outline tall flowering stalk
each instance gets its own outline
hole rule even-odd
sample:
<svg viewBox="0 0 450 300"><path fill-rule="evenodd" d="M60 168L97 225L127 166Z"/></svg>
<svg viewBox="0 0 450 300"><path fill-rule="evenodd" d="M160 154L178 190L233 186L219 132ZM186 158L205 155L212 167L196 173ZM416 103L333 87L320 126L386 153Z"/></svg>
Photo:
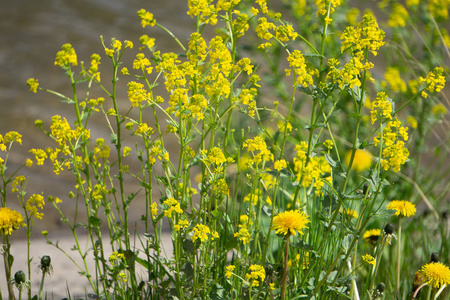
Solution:
<svg viewBox="0 0 450 300"><path fill-rule="evenodd" d="M285 250L284 255L285 259L283 272L281 284L281 299L284 300L286 296L287 274L288 263L289 245L289 240L291 235L295 236L298 232L301 236L305 233L302 231L306 228L309 222L307 215L306 215L298 210L293 211L286 211L279 214L274 217L273 222L272 229L276 230L276 233L284 236L285 242Z"/></svg>
<svg viewBox="0 0 450 300"><path fill-rule="evenodd" d="M401 256L402 252L402 248L401 237L402 233L401 222L403 217L411 217L415 215L416 211L415 205L408 201L402 200L393 200L388 204L386 208L390 210L394 210L396 211L394 215L398 217L398 228L397 261L397 275L396 279L397 287L397 294L400 298L400 284L401 262L402 258Z"/></svg>

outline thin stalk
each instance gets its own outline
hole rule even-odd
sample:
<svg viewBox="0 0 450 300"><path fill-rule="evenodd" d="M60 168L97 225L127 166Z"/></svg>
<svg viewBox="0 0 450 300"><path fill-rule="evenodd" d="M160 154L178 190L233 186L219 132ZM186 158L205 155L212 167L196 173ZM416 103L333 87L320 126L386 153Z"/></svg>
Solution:
<svg viewBox="0 0 450 300"><path fill-rule="evenodd" d="M402 299L400 297L400 280L401 262L401 234L402 230L401 225L401 218L400 216L399 223L398 233L397 256L397 293L398 299Z"/></svg>
<svg viewBox="0 0 450 300"><path fill-rule="evenodd" d="M289 231L286 235L285 240L286 245L285 246L285 261L284 265L282 281L281 286L281 300L284 300L286 295L287 274L288 261L289 247L289 243L290 233Z"/></svg>

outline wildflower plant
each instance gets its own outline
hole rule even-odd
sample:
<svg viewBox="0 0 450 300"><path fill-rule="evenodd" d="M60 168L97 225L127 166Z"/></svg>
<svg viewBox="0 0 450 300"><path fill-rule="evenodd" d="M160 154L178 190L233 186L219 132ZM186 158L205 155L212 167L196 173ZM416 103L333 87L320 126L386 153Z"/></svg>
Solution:
<svg viewBox="0 0 450 300"><path fill-rule="evenodd" d="M437 183L419 176L421 159L431 126L438 124L447 112L439 94L445 87L447 72L440 58L421 60L407 76L401 62L393 60L383 75L379 72L378 59L386 46L404 51L410 41L403 36L422 3L410 1L392 4L387 24L380 23L372 12L361 13L343 1L286 1L290 15L284 16L265 1L187 0L187 13L192 19L192 33L185 39L176 38L152 13L143 8L137 12L144 33L138 41L100 38L105 53L90 55L90 64L80 60L71 44L64 44L56 55L55 63L67 77L72 92L67 95L40 86L37 78L26 81L31 92L46 91L68 104L73 110L72 116L55 115L49 120L37 120L35 124L50 138L46 149L32 148L24 166L51 164L56 177L65 172L74 178L73 189L66 194L44 198L39 192L25 197L26 178L15 173L7 175L5 166L12 143L21 142L19 133L8 133L0 138L0 163L3 181L0 221L6 262L9 256L8 236L23 227L30 242L32 223L44 217L41 211L46 202L52 205L74 237L74 253L80 256L79 272L88 279L91 293L103 299L364 299L373 299L395 294L398 299L407 297L415 271L401 263L401 254L414 262L422 258L408 241L401 241L402 231L415 240L424 239L422 252L439 249L445 257L449 252L444 230L439 235L442 241L414 232L414 221L400 227L402 217L417 218L415 204L425 199L434 219L440 220L438 209L448 191L437 189ZM448 283L444 267L425 267L421 272L425 284L443 290ZM151 37L154 27L164 30L179 46L174 52L157 48L158 41ZM17 195L24 214L9 209L6 204L6 187L9 183ZM429 25L449 17L433 1L429 1ZM104 119L110 137L97 137L91 122L93 118ZM61 207L61 201L74 202L77 211L70 216ZM107 64L112 68L112 83L103 81ZM170 236L172 250L167 252L162 235ZM397 235L388 220L399 218ZM88 269L87 256L93 255L96 267ZM68 254L44 232L49 244ZM391 1L380 1L381 11L387 11ZM141 211L140 221L131 217L132 209ZM397 237L398 252L394 255L391 244ZM5 264L7 279L11 279L11 264ZM414 62L414 53L405 52L403 56ZM436 49L438 43L434 39L427 49ZM397 271L390 268L397 257ZM396 283L387 282L397 274Z"/></svg>

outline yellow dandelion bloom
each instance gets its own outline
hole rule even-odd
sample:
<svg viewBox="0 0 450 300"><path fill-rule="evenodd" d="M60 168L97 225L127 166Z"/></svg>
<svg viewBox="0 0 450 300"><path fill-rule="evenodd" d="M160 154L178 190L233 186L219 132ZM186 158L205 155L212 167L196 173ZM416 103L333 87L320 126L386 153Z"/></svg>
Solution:
<svg viewBox="0 0 450 300"><path fill-rule="evenodd" d="M358 172L361 172L367 170L371 167L372 163L372 155L367 151L359 149L356 149L354 157L351 168L352 169ZM346 154L345 158L345 162L347 166L349 165L352 153L352 150L349 150Z"/></svg>
<svg viewBox="0 0 450 300"><path fill-rule="evenodd" d="M443 285L450 285L450 271L449 267L448 267L443 264L439 262L435 262L433 263L429 263L423 266L421 270L421 272L427 282L427 284L435 288L439 288Z"/></svg>
<svg viewBox="0 0 450 300"><path fill-rule="evenodd" d="M369 229L371 230L367 230L363 235L363 238L365 242L371 245L376 245L381 235L381 230L379 229Z"/></svg>
<svg viewBox="0 0 450 300"><path fill-rule="evenodd" d="M16 211L6 207L2 207L1 209L0 207L0 230L2 230L4 235L11 235L12 231L21 227L25 226L27 225L23 222L24 220L22 216L19 212Z"/></svg>
<svg viewBox="0 0 450 300"><path fill-rule="evenodd" d="M272 229L276 230L276 234L281 233L285 235L289 233L295 235L297 231L301 234L303 234L303 229L308 227L305 224L309 223L308 216L298 210L292 210L281 213L274 217Z"/></svg>
<svg viewBox="0 0 450 300"><path fill-rule="evenodd" d="M394 210L397 212L393 215L404 217L402 216L410 217L414 216L416 212L416 210L415 205L408 201L404 200L393 200L387 205L387 209Z"/></svg>

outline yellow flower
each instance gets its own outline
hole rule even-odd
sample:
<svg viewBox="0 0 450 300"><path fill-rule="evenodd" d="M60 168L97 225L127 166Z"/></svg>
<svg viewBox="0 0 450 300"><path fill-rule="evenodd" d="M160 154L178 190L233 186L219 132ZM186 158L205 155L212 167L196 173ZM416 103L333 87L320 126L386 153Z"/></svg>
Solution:
<svg viewBox="0 0 450 300"><path fill-rule="evenodd" d="M292 210L281 213L274 217L272 229L275 229L277 234L281 233L285 235L289 233L295 235L297 231L301 234L303 234L303 229L308 227L305 224L309 223L308 216L298 210Z"/></svg>
<svg viewBox="0 0 450 300"><path fill-rule="evenodd" d="M201 242L207 241L210 234L212 236L209 238L213 239L218 238L218 233L216 232L211 233L211 231L208 227L208 226L201 224L197 224L194 228L193 230L194 232L193 236L191 238L194 243L197 239L200 239Z"/></svg>
<svg viewBox="0 0 450 300"><path fill-rule="evenodd" d="M435 67L434 69L427 74L426 78L422 78L422 77L419 78L419 82L426 82L427 86L426 85L426 90L429 92L440 92L445 86L446 81L444 76L443 75L443 68L439 67ZM427 94L423 90L422 95L425 99Z"/></svg>
<svg viewBox="0 0 450 300"><path fill-rule="evenodd" d="M361 172L367 170L371 167L372 163L372 155L367 151L359 149L356 149L354 157L351 168L352 169L358 172ZM346 154L345 158L345 162L347 166L349 165L352 153L352 150L349 150Z"/></svg>
<svg viewBox="0 0 450 300"><path fill-rule="evenodd" d="M387 206L387 209L394 210L397 212L393 215L404 217L402 216L410 217L414 216L416 212L416 210L415 205L408 201L402 200L393 200L395 201L391 201Z"/></svg>
<svg viewBox="0 0 450 300"><path fill-rule="evenodd" d="M31 78L27 80L27 84L30 88L30 92L31 91L34 93L36 93L39 85L38 80L33 78Z"/></svg>
<svg viewBox="0 0 450 300"><path fill-rule="evenodd" d="M343 216L345 215L346 217L351 218L356 218L354 219L358 218L358 214L355 210L346 208L346 209L341 208L339 211Z"/></svg>
<svg viewBox="0 0 450 300"><path fill-rule="evenodd" d="M278 170L276 171L282 171L280 170L287 167L287 165L286 160L282 159L283 160L278 160L274 162L274 169Z"/></svg>
<svg viewBox="0 0 450 300"><path fill-rule="evenodd" d="M69 64L73 64L71 65L75 66L78 64L77 61L77 56L74 49L73 49L72 45L67 43L62 46L62 50L57 53L55 61L55 65L59 65L61 67L65 69L69 67Z"/></svg>
<svg viewBox="0 0 450 300"><path fill-rule="evenodd" d="M447 110L445 106L443 104L439 103L439 104L433 106L432 108L432 112L434 115L438 115L440 114L444 115L447 114Z"/></svg>
<svg viewBox="0 0 450 300"><path fill-rule="evenodd" d="M230 279L236 267L233 265L229 265L228 267L227 265L225 272L225 276L229 279Z"/></svg>
<svg viewBox="0 0 450 300"><path fill-rule="evenodd" d="M421 272L427 282L427 284L435 288L438 288L445 284L446 285L450 285L450 271L449 267L448 267L443 264L439 262L435 262L433 263L429 263L423 266L421 270Z"/></svg>
<svg viewBox="0 0 450 300"><path fill-rule="evenodd" d="M21 227L25 226L27 225L23 222L24 220L22 216L19 212L10 209L6 207L1 207L0 210L0 230L2 230L3 234L7 235L11 235L12 231Z"/></svg>
<svg viewBox="0 0 450 300"><path fill-rule="evenodd" d="M409 13L408 12L404 6L398 3L395 3L392 8L392 12L389 17L388 24L388 26L393 27L397 27L399 26L404 28L409 17Z"/></svg>
<svg viewBox="0 0 450 300"><path fill-rule="evenodd" d="M239 231L234 234L234 237L238 238L244 245L249 243L250 242L251 236L249 232L246 228L241 228Z"/></svg>
<svg viewBox="0 0 450 300"><path fill-rule="evenodd" d="M393 92L402 92L402 93L406 92L407 88L406 82L401 78L400 73L398 68L392 67L388 67L384 76L384 77L386 81L389 85Z"/></svg>
<svg viewBox="0 0 450 300"><path fill-rule="evenodd" d="M259 265L251 265L249 269L249 273L246 274L246 280L250 282L253 287L255 287L259 286L259 280L264 281L265 277L265 268Z"/></svg>
<svg viewBox="0 0 450 300"><path fill-rule="evenodd" d="M143 28L150 25L152 27L156 24L156 20L154 18L152 13L148 12L144 9L142 9L137 12L137 13L139 17L141 20L141 24Z"/></svg>
<svg viewBox="0 0 450 300"><path fill-rule="evenodd" d="M181 208L180 204L176 199L172 198L168 198L162 203L168 207L164 212L164 216L166 216L171 219L173 211L174 212L179 214L183 213L183 210ZM153 212L153 207L152 210Z"/></svg>
<svg viewBox="0 0 450 300"><path fill-rule="evenodd" d="M379 229L369 229L371 230L367 230L363 235L363 238L365 242L371 245L376 245L381 234L381 230Z"/></svg>
<svg viewBox="0 0 450 300"><path fill-rule="evenodd" d="M363 255L362 258L364 261L375 266L375 258L369 254L365 254L367 255Z"/></svg>
<svg viewBox="0 0 450 300"><path fill-rule="evenodd" d="M27 200L26 205L26 210L31 214L29 215L34 216L39 219L43 219L42 218L44 214L40 212L38 212L38 209L42 209L45 204L44 197L38 194L34 194Z"/></svg>

